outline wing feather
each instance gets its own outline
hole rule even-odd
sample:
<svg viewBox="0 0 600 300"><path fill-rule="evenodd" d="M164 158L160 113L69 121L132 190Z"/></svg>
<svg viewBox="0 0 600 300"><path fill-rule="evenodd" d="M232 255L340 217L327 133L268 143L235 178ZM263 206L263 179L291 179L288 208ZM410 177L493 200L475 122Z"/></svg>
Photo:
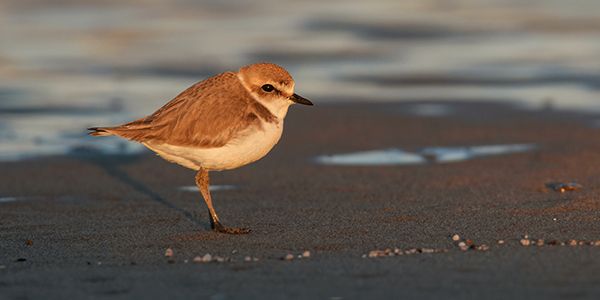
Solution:
<svg viewBox="0 0 600 300"><path fill-rule="evenodd" d="M249 126L260 125L260 118L271 123L277 119L264 106L257 102L243 86L235 73L226 72L198 83L188 88L151 115L141 119L116 127L100 128L101 130L133 140L140 142L163 143L180 146L189 146L210 148L223 146L233 138L235 134Z"/></svg>

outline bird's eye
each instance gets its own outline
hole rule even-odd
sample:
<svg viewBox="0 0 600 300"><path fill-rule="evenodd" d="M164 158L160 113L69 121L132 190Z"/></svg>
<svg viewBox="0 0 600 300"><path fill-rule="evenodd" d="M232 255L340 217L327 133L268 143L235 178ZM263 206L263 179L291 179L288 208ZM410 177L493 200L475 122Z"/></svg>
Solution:
<svg viewBox="0 0 600 300"><path fill-rule="evenodd" d="M270 84L266 84L261 87L263 91L267 92L271 92L276 89Z"/></svg>

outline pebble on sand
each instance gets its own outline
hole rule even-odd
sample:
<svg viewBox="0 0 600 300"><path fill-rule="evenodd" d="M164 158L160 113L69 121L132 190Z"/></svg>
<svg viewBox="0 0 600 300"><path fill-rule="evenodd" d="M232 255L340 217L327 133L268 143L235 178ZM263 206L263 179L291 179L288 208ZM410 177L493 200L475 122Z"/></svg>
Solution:
<svg viewBox="0 0 600 300"><path fill-rule="evenodd" d="M192 261L192 262L197 263L207 263L213 261L213 259L212 255L207 253L203 256L195 256ZM216 256L214 262L215 261L220 261L216 259L217 258ZM224 259L223 260L224 262Z"/></svg>
<svg viewBox="0 0 600 300"><path fill-rule="evenodd" d="M455 245L463 252L470 250L483 251L487 251L491 248L488 245L484 244L479 244L481 245L476 244L473 240L469 239L460 240L460 235L459 237L457 233L451 237L455 241L461 240ZM500 242L499 240L498 243L504 243L504 241Z"/></svg>
<svg viewBox="0 0 600 300"><path fill-rule="evenodd" d="M174 253L174 252L171 248L167 248L165 251L165 257L173 257Z"/></svg>
<svg viewBox="0 0 600 300"><path fill-rule="evenodd" d="M415 254L419 251L415 248L410 248L412 249L408 249L404 251L404 253L409 255L411 254Z"/></svg>
<svg viewBox="0 0 600 300"><path fill-rule="evenodd" d="M552 182L554 183L550 183L546 184L547 187L557 192L563 193L567 192L576 191L582 188L582 185L579 184L575 182L569 182L565 183L561 182Z"/></svg>
<svg viewBox="0 0 600 300"><path fill-rule="evenodd" d="M381 250L373 250L368 253L368 257L371 258L382 256L384 256L380 254Z"/></svg>
<svg viewBox="0 0 600 300"><path fill-rule="evenodd" d="M255 257L248 256L244 257L244 261L247 262L255 262L259 261L259 258Z"/></svg>
<svg viewBox="0 0 600 300"><path fill-rule="evenodd" d="M372 250L367 254L362 255L363 258L369 257L370 258L384 257L397 256L417 254L423 254L442 253L447 252L447 249L423 248L412 248L404 250L397 248L392 249L388 248L383 250Z"/></svg>
<svg viewBox="0 0 600 300"><path fill-rule="evenodd" d="M481 251L487 251L491 248L487 245L485 244L483 244L478 246L477 245L476 250Z"/></svg>
<svg viewBox="0 0 600 300"><path fill-rule="evenodd" d="M202 258L202 262L210 262L212 261L212 257L211 254L207 254L209 253L205 254Z"/></svg>

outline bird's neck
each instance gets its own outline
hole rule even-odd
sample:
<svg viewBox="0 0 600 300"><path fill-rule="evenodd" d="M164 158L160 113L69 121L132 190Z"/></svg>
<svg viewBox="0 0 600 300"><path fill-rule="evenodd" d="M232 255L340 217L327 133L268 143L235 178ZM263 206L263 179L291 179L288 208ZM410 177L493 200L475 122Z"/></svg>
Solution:
<svg viewBox="0 0 600 300"><path fill-rule="evenodd" d="M281 101L277 100L273 101L261 101L258 96L253 95L253 96L257 102L265 108L274 116L275 116L278 122L282 122L284 119L287 113L289 106L293 103L290 101L285 101L282 99Z"/></svg>
<svg viewBox="0 0 600 300"><path fill-rule="evenodd" d="M287 113L290 104L282 101L274 101L274 103L264 104L263 102L263 104L273 115L277 117L278 121L283 121Z"/></svg>

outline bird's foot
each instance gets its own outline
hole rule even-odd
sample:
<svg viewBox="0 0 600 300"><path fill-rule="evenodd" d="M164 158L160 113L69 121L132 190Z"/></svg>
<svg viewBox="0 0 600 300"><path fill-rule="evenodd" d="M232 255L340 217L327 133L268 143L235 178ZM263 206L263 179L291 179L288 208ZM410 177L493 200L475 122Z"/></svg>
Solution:
<svg viewBox="0 0 600 300"><path fill-rule="evenodd" d="M247 234L251 232L251 230L247 228L227 227L226 227L219 223L217 223L212 226L212 229L216 232L228 234L233 234L237 235L242 234Z"/></svg>

